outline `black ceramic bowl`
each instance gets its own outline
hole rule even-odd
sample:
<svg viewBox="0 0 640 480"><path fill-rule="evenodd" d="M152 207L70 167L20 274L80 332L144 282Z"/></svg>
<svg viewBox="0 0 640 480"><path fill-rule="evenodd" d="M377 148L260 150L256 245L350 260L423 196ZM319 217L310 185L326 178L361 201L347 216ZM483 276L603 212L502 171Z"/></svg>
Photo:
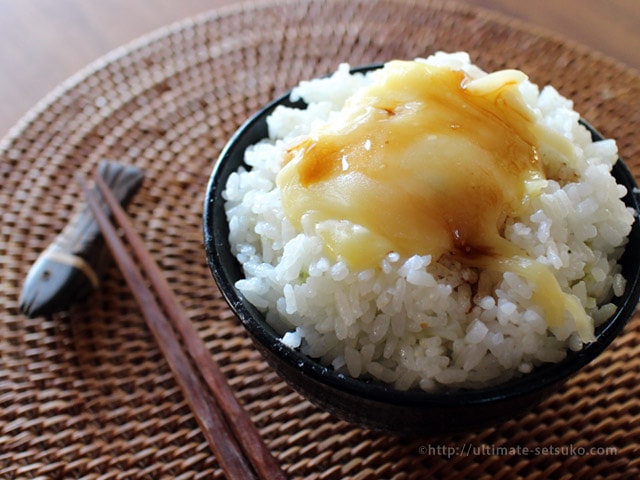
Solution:
<svg viewBox="0 0 640 480"><path fill-rule="evenodd" d="M627 250L621 261L627 282L625 294L616 301L618 308L614 316L596 330L597 341L586 346L579 352L570 352L565 360L558 363L545 365L522 377L500 385L476 390L455 391L444 393L429 393L421 391L398 391L388 386L356 379L340 374L297 351L282 344L274 331L266 322L263 314L246 300L233 284L244 276L241 267L230 250L228 239L229 234L222 196L229 175L243 165L244 150L267 135L266 117L279 105L305 107L301 102L293 104L285 94L258 112L239 129L225 147L212 174L207 188L204 209L204 242L208 264L220 290L269 364L297 391L316 404L343 419L366 427L406 433L436 433L473 430L521 414L546 396L599 355L621 331L634 312L640 295L640 247L640 224L634 223ZM633 193L636 185L633 177L622 161L618 160L613 170L614 177L629 191L624 200L628 206L639 212L638 202ZM603 138L593 128L585 124L595 138ZM371 66L355 70L368 70L379 66Z"/></svg>

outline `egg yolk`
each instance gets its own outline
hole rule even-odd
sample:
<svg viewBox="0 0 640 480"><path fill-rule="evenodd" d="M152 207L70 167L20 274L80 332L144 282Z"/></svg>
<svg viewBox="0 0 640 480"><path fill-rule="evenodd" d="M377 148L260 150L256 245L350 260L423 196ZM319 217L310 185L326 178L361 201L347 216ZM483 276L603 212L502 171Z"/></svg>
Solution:
<svg viewBox="0 0 640 480"><path fill-rule="evenodd" d="M575 296L564 294L550 270L527 256L503 236L505 219L516 215L545 184L545 169L540 157L542 151L569 158L572 154L571 146L564 138L539 125L524 101L517 86L527 77L518 70L504 70L473 79L462 71L415 61L392 61L372 73L372 82L351 96L338 114L287 149L277 179L285 215L298 229L311 229L321 236L328 252L355 268L375 267L387 253L396 252L402 255L431 255L435 260L447 255L469 266L500 271L515 271L534 285L534 300L542 307L549 326L561 326L566 310L572 315L582 339L589 340L594 336L592 322Z"/></svg>

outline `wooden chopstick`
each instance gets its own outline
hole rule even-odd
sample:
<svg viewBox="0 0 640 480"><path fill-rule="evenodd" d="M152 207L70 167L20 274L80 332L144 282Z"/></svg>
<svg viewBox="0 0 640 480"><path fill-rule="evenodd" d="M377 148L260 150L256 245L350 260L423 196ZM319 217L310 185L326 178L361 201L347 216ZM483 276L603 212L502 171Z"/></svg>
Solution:
<svg viewBox="0 0 640 480"><path fill-rule="evenodd" d="M206 438L221 466L229 478L248 479L254 478L275 479L286 479L280 467L266 446L246 410L242 407L217 364L183 309L125 213L102 180L96 176L95 185L111 211L114 221L122 230L123 234L152 286L156 295L146 286L144 279L102 208L96 194L88 188L85 182L80 180L87 202L116 261L143 312L148 324L169 364ZM194 362L189 360L181 346L176 330ZM156 302L156 296L160 301L167 317Z"/></svg>

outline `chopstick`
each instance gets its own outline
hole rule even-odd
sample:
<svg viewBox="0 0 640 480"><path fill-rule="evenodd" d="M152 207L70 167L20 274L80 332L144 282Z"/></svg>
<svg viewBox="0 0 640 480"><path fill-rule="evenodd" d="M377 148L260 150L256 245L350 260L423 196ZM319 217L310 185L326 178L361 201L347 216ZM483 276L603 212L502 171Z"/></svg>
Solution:
<svg viewBox="0 0 640 480"><path fill-rule="evenodd" d="M88 188L84 180L78 179L104 239L143 313L152 332L188 402L205 437L225 474L232 479L285 479L284 473L263 441L257 429L235 395L222 372L178 301L159 268L148 252L128 217L103 181L96 175L95 185L111 211L114 223L118 225L151 285L155 291L155 295L147 286L143 277L101 205L96 193ZM181 339L191 358L192 362L181 347ZM156 301L156 297L160 300L164 313Z"/></svg>

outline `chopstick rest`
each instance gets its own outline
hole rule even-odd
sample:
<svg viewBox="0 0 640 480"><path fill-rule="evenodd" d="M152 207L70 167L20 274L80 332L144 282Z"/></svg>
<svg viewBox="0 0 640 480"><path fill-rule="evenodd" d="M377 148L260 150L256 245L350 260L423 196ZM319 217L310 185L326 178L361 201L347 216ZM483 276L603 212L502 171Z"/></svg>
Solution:
<svg viewBox="0 0 640 480"><path fill-rule="evenodd" d="M145 276L140 271L101 206L96 194L89 189L84 181L79 179L89 207L95 218L107 245L139 305L148 324L201 428L203 433L222 468L229 478L249 479L253 478L276 479L286 478L275 459L268 449L246 411L239 402L229 384L164 278L160 269L150 255L126 214L111 193L105 182L97 175L94 183L112 214L114 221L120 228ZM147 287L147 279L154 291Z"/></svg>
<svg viewBox="0 0 640 480"><path fill-rule="evenodd" d="M111 259L96 223L87 205L83 202L78 211L53 241L39 256L27 274L19 302L20 311L31 318L63 311L75 302L80 300L98 287L102 277L111 263ZM117 204L127 205L143 182L144 172L135 166L126 165L111 161L101 161L97 173L107 183L117 199Z"/></svg>

